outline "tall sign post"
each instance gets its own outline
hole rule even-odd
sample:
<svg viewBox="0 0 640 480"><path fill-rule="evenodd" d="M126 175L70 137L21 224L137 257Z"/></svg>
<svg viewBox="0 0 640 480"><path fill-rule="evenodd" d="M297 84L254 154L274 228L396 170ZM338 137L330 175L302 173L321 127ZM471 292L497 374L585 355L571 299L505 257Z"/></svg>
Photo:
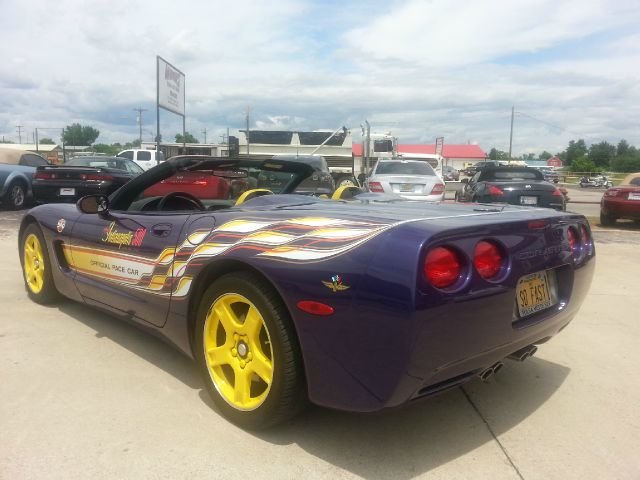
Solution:
<svg viewBox="0 0 640 480"><path fill-rule="evenodd" d="M186 150L185 111L185 74L159 56L157 56L157 123L156 146L157 151L160 151L160 120L159 113L161 108L182 116L183 122L183 150Z"/></svg>

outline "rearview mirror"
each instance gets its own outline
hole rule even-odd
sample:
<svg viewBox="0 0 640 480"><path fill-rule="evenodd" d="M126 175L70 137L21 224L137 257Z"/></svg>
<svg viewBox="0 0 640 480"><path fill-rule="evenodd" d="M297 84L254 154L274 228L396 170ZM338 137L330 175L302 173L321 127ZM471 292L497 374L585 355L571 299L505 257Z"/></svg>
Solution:
<svg viewBox="0 0 640 480"><path fill-rule="evenodd" d="M83 213L90 214L106 214L109 209L109 204L107 196L103 195L90 195L80 198L76 205L79 211Z"/></svg>

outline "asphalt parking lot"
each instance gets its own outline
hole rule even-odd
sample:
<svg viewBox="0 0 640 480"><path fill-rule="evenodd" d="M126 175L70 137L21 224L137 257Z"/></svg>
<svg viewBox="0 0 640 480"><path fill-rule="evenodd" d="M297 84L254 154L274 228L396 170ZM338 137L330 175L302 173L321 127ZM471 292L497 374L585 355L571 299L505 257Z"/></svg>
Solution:
<svg viewBox="0 0 640 480"><path fill-rule="evenodd" d="M589 297L574 322L525 363L509 362L488 384L475 380L462 387L398 410L372 415L356 415L313 407L287 425L259 434L244 432L225 421L214 409L191 362L157 339L111 317L71 301L47 308L29 302L23 288L17 250L17 226L22 213L0 211L0 300L4 310L0 318L0 478L277 478L451 478L531 479L640 478L640 384L636 370L640 362L637 282L640 265L640 228L603 229L594 225L597 254L597 269Z"/></svg>

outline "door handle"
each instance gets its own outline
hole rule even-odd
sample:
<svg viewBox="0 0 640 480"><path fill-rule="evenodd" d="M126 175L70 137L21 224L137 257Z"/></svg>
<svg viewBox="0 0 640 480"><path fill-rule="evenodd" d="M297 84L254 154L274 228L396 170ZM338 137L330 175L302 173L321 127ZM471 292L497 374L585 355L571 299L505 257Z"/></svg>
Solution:
<svg viewBox="0 0 640 480"><path fill-rule="evenodd" d="M156 236L161 237L165 237L169 235L171 231L172 227L172 225L168 224L156 224L158 225L154 225L151 229L153 235Z"/></svg>

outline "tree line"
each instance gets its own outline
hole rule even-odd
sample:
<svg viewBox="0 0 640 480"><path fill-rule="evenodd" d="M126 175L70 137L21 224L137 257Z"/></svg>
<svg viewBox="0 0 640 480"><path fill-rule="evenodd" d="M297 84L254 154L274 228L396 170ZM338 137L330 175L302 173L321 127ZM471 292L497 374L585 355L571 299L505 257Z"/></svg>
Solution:
<svg viewBox="0 0 640 480"><path fill-rule="evenodd" d="M604 141L588 146L583 139L570 141L566 149L555 154L563 161L564 166L575 172L596 172L603 171L626 172L640 172L640 150L623 139L616 145ZM533 153L524 154L516 159L528 161L539 160L545 161L553 156L550 152L544 151L537 156ZM488 158L494 160L508 160L509 153L492 148L489 153Z"/></svg>

